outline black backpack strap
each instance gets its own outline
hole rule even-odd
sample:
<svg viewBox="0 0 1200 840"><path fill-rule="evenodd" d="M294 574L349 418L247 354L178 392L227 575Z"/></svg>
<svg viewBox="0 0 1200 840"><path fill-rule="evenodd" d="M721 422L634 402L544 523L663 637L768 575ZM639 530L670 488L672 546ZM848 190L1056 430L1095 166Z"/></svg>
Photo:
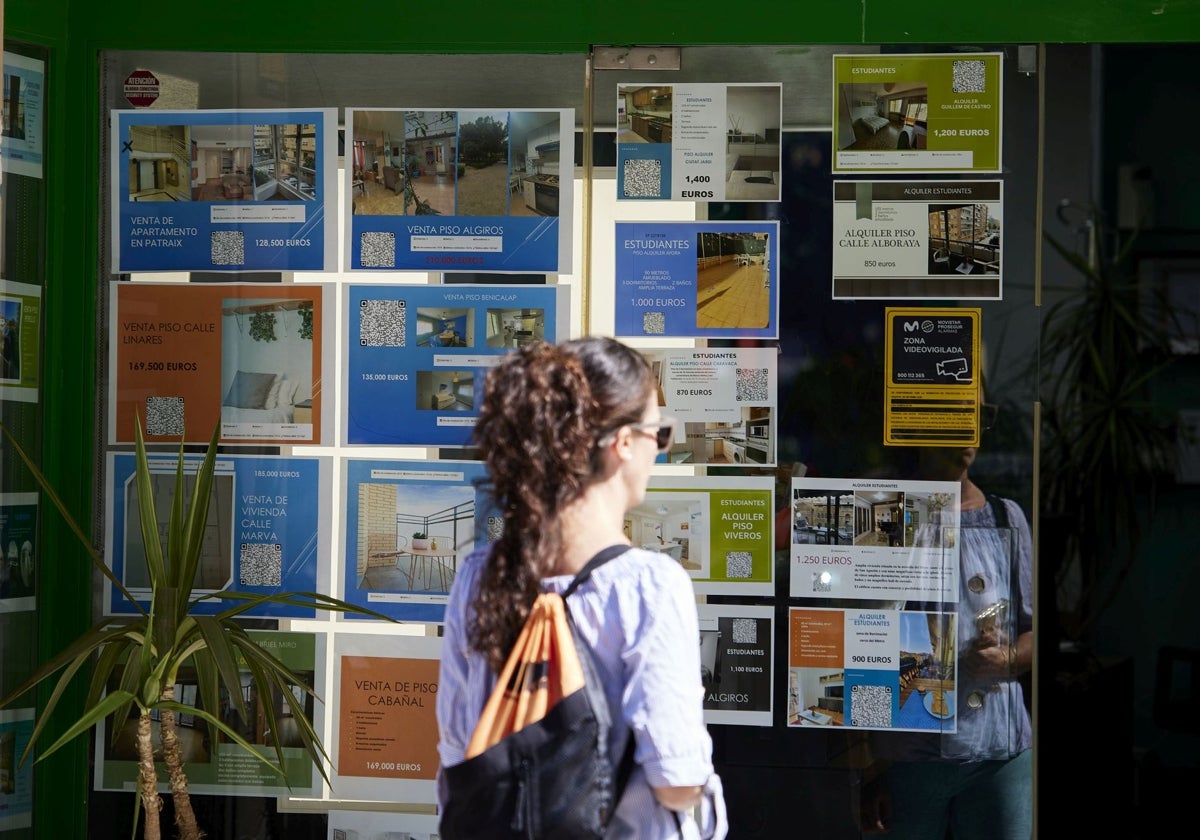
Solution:
<svg viewBox="0 0 1200 840"><path fill-rule="evenodd" d="M589 560L572 581L561 596L565 599L588 579L594 570L610 560L624 553L630 549L629 544L616 544L601 550Z"/></svg>
<svg viewBox="0 0 1200 840"><path fill-rule="evenodd" d="M609 561L623 554L631 548L628 544L615 544L600 551L589 560L572 581L561 596L565 599L589 578L593 571ZM634 759L635 740L629 732L622 755L615 769L614 780L614 809L620 801L635 764ZM595 675L595 668L591 652L578 636L568 608L567 616L572 625L585 674ZM612 713L610 708L610 722Z"/></svg>
<svg viewBox="0 0 1200 840"><path fill-rule="evenodd" d="M1006 528L1010 527L1010 522L1007 507L1003 499L995 495L989 495L987 498L998 528Z"/></svg>

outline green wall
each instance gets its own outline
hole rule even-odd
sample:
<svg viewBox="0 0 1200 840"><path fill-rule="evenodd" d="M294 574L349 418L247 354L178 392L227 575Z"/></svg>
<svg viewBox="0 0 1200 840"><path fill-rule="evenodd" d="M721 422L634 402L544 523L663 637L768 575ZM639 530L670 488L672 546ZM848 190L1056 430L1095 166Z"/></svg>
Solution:
<svg viewBox="0 0 1200 840"><path fill-rule="evenodd" d="M95 368L98 356L95 328L99 215L99 140L102 122L96 95L98 51L108 49L323 52L584 52L593 44L960 44L975 47L1011 43L1184 42L1200 40L1200 0L1011 0L1007 3L971 4L955 0L922 0L916 2L837 0L744 6L711 0L586 3L536 0L508 4L467 0L452 4L340 4L317 0L301 0L269 10L243 0L213 0L200 6L171 8L148 0L9 0L5 4L5 37L49 49L46 171L48 198L44 369L45 471L81 522L89 522L93 478L96 472ZM81 553L51 520L45 534L46 557L54 557L55 573L42 575L39 641L42 657L61 648L89 622L92 584ZM86 837L87 749L82 741L38 766L37 836Z"/></svg>

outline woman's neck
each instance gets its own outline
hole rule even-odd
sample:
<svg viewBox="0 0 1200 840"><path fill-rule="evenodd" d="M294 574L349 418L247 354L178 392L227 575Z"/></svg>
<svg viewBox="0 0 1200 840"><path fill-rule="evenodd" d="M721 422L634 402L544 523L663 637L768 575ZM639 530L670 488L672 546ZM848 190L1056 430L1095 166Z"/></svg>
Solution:
<svg viewBox="0 0 1200 840"><path fill-rule="evenodd" d="M598 551L608 546L619 543L630 544L623 530L625 507L613 494L604 492L601 485L593 485L582 497L563 509L558 517L562 535L562 553L559 561L551 571L552 575L576 574Z"/></svg>
<svg viewBox="0 0 1200 840"><path fill-rule="evenodd" d="M985 495L981 489L971 481L967 474L964 472L960 480L960 510L976 510L981 509L988 503Z"/></svg>

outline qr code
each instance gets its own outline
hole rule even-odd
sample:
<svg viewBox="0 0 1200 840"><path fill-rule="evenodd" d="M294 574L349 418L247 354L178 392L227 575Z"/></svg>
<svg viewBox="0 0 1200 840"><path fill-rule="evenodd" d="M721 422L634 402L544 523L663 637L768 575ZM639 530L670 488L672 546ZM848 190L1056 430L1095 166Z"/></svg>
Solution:
<svg viewBox="0 0 1200 840"><path fill-rule="evenodd" d="M242 543L240 547L239 562L240 571L239 578L240 586L270 586L277 587L281 585L282 551L280 544L253 543Z"/></svg>
<svg viewBox="0 0 1200 840"><path fill-rule="evenodd" d="M502 534L503 530L503 518L499 516L488 516L486 524L486 536L488 542L494 542L498 540Z"/></svg>
<svg viewBox="0 0 1200 840"><path fill-rule="evenodd" d="M360 237L360 267L395 267L396 240L394 232L363 232Z"/></svg>
<svg viewBox="0 0 1200 840"><path fill-rule="evenodd" d="M184 431L184 397L148 397L146 401L146 434L153 435L182 435Z"/></svg>
<svg viewBox="0 0 1200 840"><path fill-rule="evenodd" d="M360 346L373 347L405 347L406 311L406 302L402 300L362 300L360 304Z"/></svg>
<svg viewBox="0 0 1200 840"><path fill-rule="evenodd" d="M850 701L851 711L851 726L882 728L892 727L892 687L885 685L852 685Z"/></svg>
<svg viewBox="0 0 1200 840"><path fill-rule="evenodd" d="M244 231L212 231L210 240L211 250L211 261L213 265L245 265L245 242Z"/></svg>
<svg viewBox="0 0 1200 840"><path fill-rule="evenodd" d="M832 591L832 577L822 572L812 572L812 592L818 592L827 593Z"/></svg>
<svg viewBox="0 0 1200 840"><path fill-rule="evenodd" d="M981 60L957 60L952 62L952 93L980 93L985 92L985 62Z"/></svg>
<svg viewBox="0 0 1200 840"><path fill-rule="evenodd" d="M735 644L747 644L752 645L758 643L757 629L758 621L751 618L734 618L732 621L732 639Z"/></svg>
<svg viewBox="0 0 1200 840"><path fill-rule="evenodd" d="M748 369L736 368L736 401L755 402L768 402L768 370L764 368L752 368Z"/></svg>
<svg viewBox="0 0 1200 840"><path fill-rule="evenodd" d="M629 159L624 161L623 170L623 197L644 198L657 198L662 196L662 162L655 159Z"/></svg>
<svg viewBox="0 0 1200 840"><path fill-rule="evenodd" d="M739 579L750 578L752 573L752 556L751 552L742 551L726 552L726 565L727 571L725 576L729 579Z"/></svg>
<svg viewBox="0 0 1200 840"><path fill-rule="evenodd" d="M665 333L665 314L662 312L645 312L643 315L643 333L650 335L660 335Z"/></svg>

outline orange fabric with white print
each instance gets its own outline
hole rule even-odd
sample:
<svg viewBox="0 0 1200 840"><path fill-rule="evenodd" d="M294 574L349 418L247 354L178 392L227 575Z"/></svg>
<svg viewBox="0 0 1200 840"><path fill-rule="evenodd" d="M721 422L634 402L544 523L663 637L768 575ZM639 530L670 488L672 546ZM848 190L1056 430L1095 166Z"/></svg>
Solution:
<svg viewBox="0 0 1200 840"><path fill-rule="evenodd" d="M541 720L560 700L584 688L584 676L565 611L564 600L558 594L544 593L538 596L490 695L465 751L465 758L469 759L482 753L505 737Z"/></svg>

